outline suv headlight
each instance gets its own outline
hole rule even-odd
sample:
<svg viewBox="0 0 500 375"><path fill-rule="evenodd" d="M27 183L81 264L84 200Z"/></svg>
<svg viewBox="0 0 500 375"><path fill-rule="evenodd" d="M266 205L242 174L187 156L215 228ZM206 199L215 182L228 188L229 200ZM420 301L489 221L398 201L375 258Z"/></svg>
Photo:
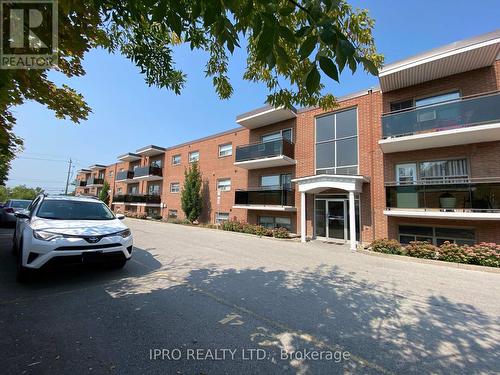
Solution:
<svg viewBox="0 0 500 375"><path fill-rule="evenodd" d="M48 232L46 231L34 230L33 233L33 237L39 240L50 241L58 238L62 238L63 236L60 234Z"/></svg>
<svg viewBox="0 0 500 375"><path fill-rule="evenodd" d="M119 235L124 238L126 238L130 236L131 235L131 231L128 229L126 229L122 231L117 233Z"/></svg>

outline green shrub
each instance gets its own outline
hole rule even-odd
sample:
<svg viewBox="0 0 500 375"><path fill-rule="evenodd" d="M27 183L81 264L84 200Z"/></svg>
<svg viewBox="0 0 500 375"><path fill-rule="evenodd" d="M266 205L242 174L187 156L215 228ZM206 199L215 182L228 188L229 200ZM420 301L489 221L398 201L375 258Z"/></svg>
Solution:
<svg viewBox="0 0 500 375"><path fill-rule="evenodd" d="M272 230L262 226L258 225L256 226L255 227L255 234L259 236L266 236L268 237L273 236L273 232Z"/></svg>
<svg viewBox="0 0 500 375"><path fill-rule="evenodd" d="M273 235L273 237L278 238L289 238L289 232L286 228L280 227L281 228L277 228L272 231Z"/></svg>
<svg viewBox="0 0 500 375"><path fill-rule="evenodd" d="M500 245L493 243L481 243L471 246L466 246L465 251L470 260L469 263L473 264L484 265L482 266L500 267Z"/></svg>
<svg viewBox="0 0 500 375"><path fill-rule="evenodd" d="M424 242L418 241L414 241L407 245L404 249L404 253L410 256L419 258L430 259L438 259L439 248L427 242L423 241Z"/></svg>
<svg viewBox="0 0 500 375"><path fill-rule="evenodd" d="M243 233L252 234L256 234L256 226L248 223L244 223L242 227L242 231Z"/></svg>
<svg viewBox="0 0 500 375"><path fill-rule="evenodd" d="M463 263L470 263L471 260L468 254L466 246L457 245L457 244L446 241L440 246L438 250L437 259L450 262Z"/></svg>
<svg viewBox="0 0 500 375"><path fill-rule="evenodd" d="M384 239L379 239L374 241L373 241L370 246L372 251L383 253L392 254L396 254L400 255L404 253L401 245L398 241L394 240Z"/></svg>

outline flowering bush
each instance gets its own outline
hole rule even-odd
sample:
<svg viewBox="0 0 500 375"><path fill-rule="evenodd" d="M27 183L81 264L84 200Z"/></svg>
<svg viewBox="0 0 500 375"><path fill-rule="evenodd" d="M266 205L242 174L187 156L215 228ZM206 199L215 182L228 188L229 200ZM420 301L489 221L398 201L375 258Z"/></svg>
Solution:
<svg viewBox="0 0 500 375"><path fill-rule="evenodd" d="M481 243L473 245L458 245L447 241L438 247L426 242L415 241L406 246L400 244L395 240L382 239L374 241L371 245L371 250L382 253L406 255L414 257L460 263L480 265L494 267L500 267L500 245L493 243Z"/></svg>
<svg viewBox="0 0 500 375"><path fill-rule="evenodd" d="M229 220L223 222L220 227L223 230L250 234L254 234L260 236L272 237L279 238L289 238L289 232L284 228L277 228L272 230L259 225L250 224L241 222L234 220Z"/></svg>
<svg viewBox="0 0 500 375"><path fill-rule="evenodd" d="M404 249L404 253L409 256L428 259L438 259L438 247L435 246L427 242L414 241L407 245Z"/></svg>
<svg viewBox="0 0 500 375"><path fill-rule="evenodd" d="M369 246L371 246L371 250L377 252L391 254L396 254L400 255L403 254L402 248L401 244L397 241L396 240L382 239L378 239L380 240L376 240Z"/></svg>

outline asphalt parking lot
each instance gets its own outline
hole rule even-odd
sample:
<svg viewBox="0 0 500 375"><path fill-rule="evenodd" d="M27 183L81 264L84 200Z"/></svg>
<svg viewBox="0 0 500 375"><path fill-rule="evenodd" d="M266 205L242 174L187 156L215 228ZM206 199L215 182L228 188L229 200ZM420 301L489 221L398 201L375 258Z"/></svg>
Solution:
<svg viewBox="0 0 500 375"><path fill-rule="evenodd" d="M303 244L184 226L126 219L136 239L133 259L121 270L81 267L41 273L28 286L15 283L15 259L10 253L11 229L0 228L0 360L4 374L61 374L74 373L119 374L215 374L230 373L294 374L341 373L345 374L452 373L494 373L500 371L500 274L459 269L374 257L350 252L346 247L316 242Z"/></svg>

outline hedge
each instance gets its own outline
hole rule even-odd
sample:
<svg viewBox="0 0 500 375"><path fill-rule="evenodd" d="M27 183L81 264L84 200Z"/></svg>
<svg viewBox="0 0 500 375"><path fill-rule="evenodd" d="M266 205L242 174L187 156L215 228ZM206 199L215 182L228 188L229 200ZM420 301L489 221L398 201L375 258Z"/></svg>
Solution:
<svg viewBox="0 0 500 375"><path fill-rule="evenodd" d="M403 255L420 258L437 260L460 263L471 264L494 267L500 267L500 245L493 243L481 243L473 245L459 245L446 241L440 246L436 246L427 242L413 241L408 245L404 246L395 240L384 239L374 240L370 247L372 251L383 253Z"/></svg>
<svg viewBox="0 0 500 375"><path fill-rule="evenodd" d="M263 226L246 223L234 220L229 220L221 223L220 227L222 230L252 234L260 236L280 238L289 238L290 236L288 230L285 228L281 228L271 229L263 227Z"/></svg>

